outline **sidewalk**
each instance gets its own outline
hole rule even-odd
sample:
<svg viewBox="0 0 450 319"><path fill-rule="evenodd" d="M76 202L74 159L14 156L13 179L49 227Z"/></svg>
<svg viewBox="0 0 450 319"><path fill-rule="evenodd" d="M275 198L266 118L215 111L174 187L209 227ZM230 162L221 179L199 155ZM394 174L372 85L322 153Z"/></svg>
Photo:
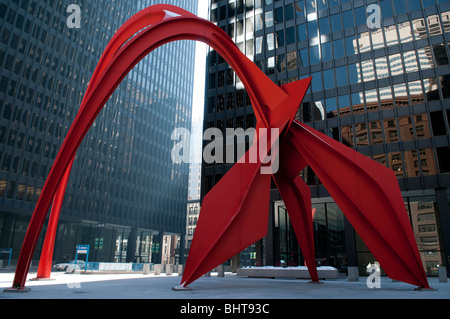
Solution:
<svg viewBox="0 0 450 319"><path fill-rule="evenodd" d="M29 273L26 287L32 289L26 293L12 293L4 292L4 288L10 288L14 277L14 273L0 273L0 299L182 299L186 300L201 299L215 300L224 299L247 299L260 300L293 299L357 299L361 300L388 299L450 299L450 283L439 283L438 278L429 278L430 286L435 289L431 291L417 291L414 286L400 282L393 282L390 278L382 277L380 289L369 289L364 276L357 282L349 282L346 278L322 281L322 284L312 284L307 280L281 279L262 279L239 277L234 274L226 273L224 277L218 277L213 273L211 277L203 277L190 285L191 291L172 291L173 287L180 285L181 278L176 274L169 276L163 275L123 274L66 274L62 272L54 272L50 281L31 281L36 274Z"/></svg>

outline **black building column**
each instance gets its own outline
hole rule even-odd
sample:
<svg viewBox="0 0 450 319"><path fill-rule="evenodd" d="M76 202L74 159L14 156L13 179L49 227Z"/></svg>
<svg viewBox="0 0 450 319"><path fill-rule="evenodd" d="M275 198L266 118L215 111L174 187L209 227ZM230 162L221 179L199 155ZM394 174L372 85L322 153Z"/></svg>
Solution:
<svg viewBox="0 0 450 319"><path fill-rule="evenodd" d="M346 217L344 215L344 226L345 238L346 252L346 256L347 266L352 267L357 267L358 265L357 261L356 242L355 235L355 231L353 227Z"/></svg>
<svg viewBox="0 0 450 319"><path fill-rule="evenodd" d="M269 212L268 229L265 241L264 250L265 248L265 265L268 266L273 266L274 264L274 210L274 202L270 200L269 208Z"/></svg>
<svg viewBox="0 0 450 319"><path fill-rule="evenodd" d="M153 235L153 239L152 244L153 245L152 250L152 258L151 260L153 264L161 264L162 260L162 256L163 238L163 234L161 231L160 233Z"/></svg>
<svg viewBox="0 0 450 319"><path fill-rule="evenodd" d="M0 248L7 249L11 248L11 242L10 242L12 226L13 224L13 218L10 214L6 214L5 217L2 227L0 231Z"/></svg>
<svg viewBox="0 0 450 319"><path fill-rule="evenodd" d="M450 278L450 209L446 189L436 189L436 196L439 215L440 222L441 232L444 254L443 258L447 268L447 273Z"/></svg>
<svg viewBox="0 0 450 319"><path fill-rule="evenodd" d="M185 251L185 235L180 235L180 239L179 256L179 265L184 265L185 261L185 255L184 257Z"/></svg>
<svg viewBox="0 0 450 319"><path fill-rule="evenodd" d="M136 245L137 235L137 228L135 227L133 227L128 237L127 249L126 262L129 263L135 262Z"/></svg>

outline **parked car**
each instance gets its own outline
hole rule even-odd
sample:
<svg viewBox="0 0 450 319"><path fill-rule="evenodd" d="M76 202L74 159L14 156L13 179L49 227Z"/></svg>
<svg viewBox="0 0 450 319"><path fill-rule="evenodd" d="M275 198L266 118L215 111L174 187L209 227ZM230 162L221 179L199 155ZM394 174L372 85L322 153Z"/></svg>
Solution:
<svg viewBox="0 0 450 319"><path fill-rule="evenodd" d="M77 260L77 261L74 260L67 263L63 263L55 264L53 267L54 269L58 271L62 270L68 272L73 272L77 270L84 270L85 268L85 261L81 260Z"/></svg>

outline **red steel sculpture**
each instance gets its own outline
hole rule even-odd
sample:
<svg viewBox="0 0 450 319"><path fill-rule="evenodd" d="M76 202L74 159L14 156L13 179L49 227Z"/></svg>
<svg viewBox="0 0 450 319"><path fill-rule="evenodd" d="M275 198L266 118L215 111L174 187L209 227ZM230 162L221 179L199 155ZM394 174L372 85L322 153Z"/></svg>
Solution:
<svg viewBox="0 0 450 319"><path fill-rule="evenodd" d="M239 76L249 95L257 121L255 141L245 157L258 146L258 140L263 138L258 129L268 129L265 138L269 140L268 154L275 141L279 143L280 169L276 174L262 174L260 170L265 164L264 158L253 164L241 159L204 198L195 234L182 278L181 286L185 287L266 235L267 231L270 185L273 178L285 203L313 282L318 281L315 258L310 190L298 174L309 164L389 277L426 289L429 287L412 230L396 178L392 171L325 135L295 120L294 117L310 84L311 78L280 86L275 85L258 67L243 54L223 30L211 23L175 6L167 5L155 5L142 10L125 23L112 38L101 58L92 77L77 115L51 169L31 219L19 258L11 290L24 290L27 276L34 251L48 212L52 208L39 266L38 278L49 278L57 223L68 180L76 151L99 113L114 91L128 73L141 59L160 46L173 41L182 40L201 41L209 45L223 57ZM279 129L279 136L271 136L271 129Z"/></svg>

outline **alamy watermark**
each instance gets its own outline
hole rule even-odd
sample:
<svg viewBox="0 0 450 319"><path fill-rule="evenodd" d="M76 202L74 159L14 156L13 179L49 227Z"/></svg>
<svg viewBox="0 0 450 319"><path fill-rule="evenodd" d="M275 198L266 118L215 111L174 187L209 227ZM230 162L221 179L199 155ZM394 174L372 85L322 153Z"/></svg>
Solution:
<svg viewBox="0 0 450 319"><path fill-rule="evenodd" d="M369 14L366 21L369 29L377 29L381 28L381 9L379 5L377 4L372 4L367 7L367 13Z"/></svg>
<svg viewBox="0 0 450 319"><path fill-rule="evenodd" d="M367 267L367 272L369 275L366 281L367 287L370 289L375 289L373 288L380 289L381 287L381 272L380 265L377 263L372 264L374 265L370 264Z"/></svg>
<svg viewBox="0 0 450 319"><path fill-rule="evenodd" d="M67 8L66 12L71 14L68 16L66 21L67 27L71 29L76 28L78 29L81 28L81 9L79 5L75 4L70 4Z"/></svg>
<svg viewBox="0 0 450 319"><path fill-rule="evenodd" d="M273 128L269 129L265 128L258 129L258 133L253 127L246 130L239 128L235 129L227 128L224 137L221 129L215 128L208 128L203 135L203 141L212 141L204 147L202 155L203 161L207 164L221 164L225 163L229 164L240 163L257 163L259 159L262 164L260 172L264 175L277 174L279 167L279 128ZM190 156L190 147L191 135L189 130L185 128L178 128L173 131L171 136L172 140L176 142L172 149L171 155L172 160L175 164L192 163L193 159ZM256 141L254 138L256 134L260 137ZM246 152L247 145L250 146L248 152Z"/></svg>

